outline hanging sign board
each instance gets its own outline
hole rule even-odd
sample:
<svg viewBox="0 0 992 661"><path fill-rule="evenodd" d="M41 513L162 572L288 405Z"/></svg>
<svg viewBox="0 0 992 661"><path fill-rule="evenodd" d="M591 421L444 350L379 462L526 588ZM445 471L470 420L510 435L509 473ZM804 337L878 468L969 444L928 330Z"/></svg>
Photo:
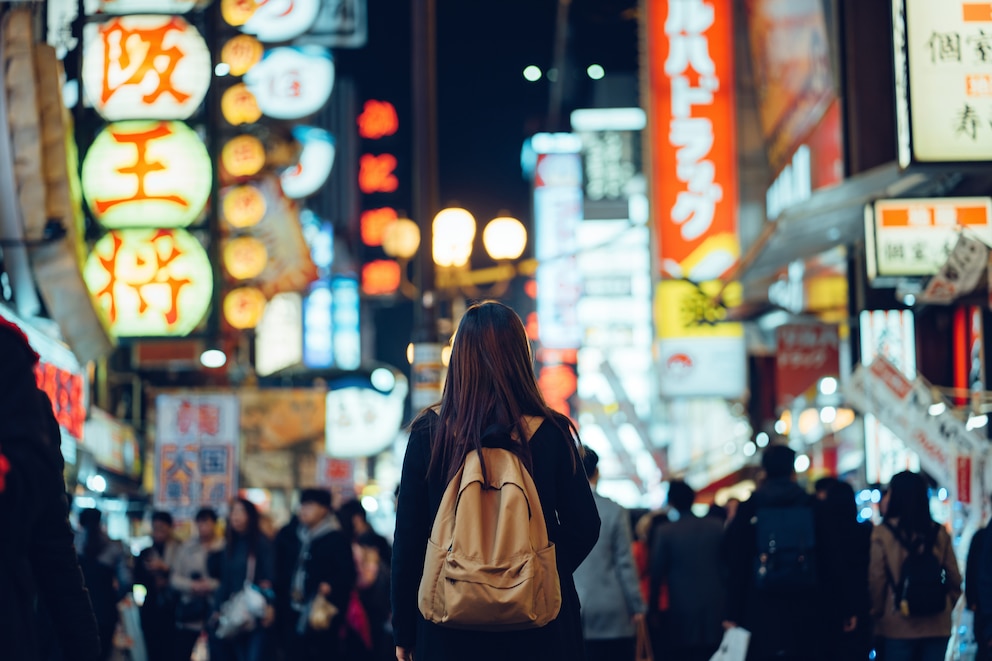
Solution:
<svg viewBox="0 0 992 661"><path fill-rule="evenodd" d="M114 18L104 23L92 23L84 26L84 42L82 80L87 100L106 120L113 121L123 119L187 119L199 108L210 85L213 73L210 51L199 32L182 18L168 15L132 15Z"/></svg>
<svg viewBox="0 0 992 661"><path fill-rule="evenodd" d="M124 121L109 125L99 134L87 153L82 166L81 184L91 212L104 227L113 229L127 227L186 227L200 216L210 195L212 182L212 163L203 142L196 133L182 122Z"/></svg>
<svg viewBox="0 0 992 661"><path fill-rule="evenodd" d="M969 0L893 0L893 15L899 164L904 168L914 163L966 163L992 160L992 106L987 102L992 90L992 14L988 3Z"/></svg>
<svg viewBox="0 0 992 661"><path fill-rule="evenodd" d="M213 288L213 268L201 243L186 230L148 229L126 229L108 232L95 245L85 265L84 277L91 292L109 320L111 333L119 337L162 336L186 336L202 321L211 301Z"/></svg>
<svg viewBox="0 0 992 661"><path fill-rule="evenodd" d="M946 261L958 240L959 229L964 228L972 235L992 246L992 198L984 197L968 198L894 199L876 201L865 209L866 252L868 275L871 282L881 278L923 277L935 275Z"/></svg>
<svg viewBox="0 0 992 661"><path fill-rule="evenodd" d="M301 199L316 193L326 182L333 166L335 154L335 144L333 136L323 129L307 126L295 126L292 131L293 137L303 146L296 165L283 171L280 176L280 181L284 195L291 199Z"/></svg>
<svg viewBox="0 0 992 661"><path fill-rule="evenodd" d="M255 10L240 28L244 33L253 35L261 42L269 43L289 41L305 33L314 23L320 10L321 0L264 0L258 2Z"/></svg>

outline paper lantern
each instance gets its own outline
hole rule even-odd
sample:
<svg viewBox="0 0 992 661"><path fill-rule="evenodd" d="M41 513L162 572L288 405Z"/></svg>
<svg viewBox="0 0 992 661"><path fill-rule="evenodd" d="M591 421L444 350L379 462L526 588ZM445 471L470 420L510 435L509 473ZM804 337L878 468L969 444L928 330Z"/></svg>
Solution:
<svg viewBox="0 0 992 661"><path fill-rule="evenodd" d="M221 101L221 110L226 121L233 126L255 123L263 116L254 96L242 82L229 87L223 94Z"/></svg>
<svg viewBox="0 0 992 661"><path fill-rule="evenodd" d="M308 126L295 126L292 131L293 137L303 146L297 164L283 171L280 176L280 181L284 194L291 199L301 199L316 193L326 182L333 166L335 154L335 144L333 136L325 130Z"/></svg>
<svg viewBox="0 0 992 661"><path fill-rule="evenodd" d="M222 149L221 160L224 169L231 175L235 177L249 177L255 175L264 167L266 158L264 144L257 138L250 135L240 135L228 141Z"/></svg>
<svg viewBox="0 0 992 661"><path fill-rule="evenodd" d="M92 23L85 26L82 74L84 94L101 116L110 121L125 119L186 119L199 108L211 83L213 72L210 52L200 33L181 17L168 15L131 15L114 18L103 23Z"/></svg>
<svg viewBox="0 0 992 661"><path fill-rule="evenodd" d="M234 27L239 27L245 24L257 10L258 4L255 0L222 0L221 5L221 15L225 22Z"/></svg>
<svg viewBox="0 0 992 661"><path fill-rule="evenodd" d="M327 103L333 88L335 72L330 51L323 47L308 45L293 47L280 47L267 51L261 61L244 75L244 81L255 96L262 111L267 117L290 120L302 118L317 112Z"/></svg>
<svg viewBox="0 0 992 661"><path fill-rule="evenodd" d="M264 194L255 186L247 184L231 187L222 192L222 214L226 223L236 229L243 229L257 225L265 216L267 206Z"/></svg>
<svg viewBox="0 0 992 661"><path fill-rule="evenodd" d="M202 320L211 302L213 287L213 269L205 250L198 240L186 230L152 229L123 229L109 232L96 243L84 267L84 278L97 303L105 312L113 334L123 337L158 336L184 336L191 332Z"/></svg>
<svg viewBox="0 0 992 661"><path fill-rule="evenodd" d="M224 316L229 325L238 330L244 330L254 328L262 318L267 302L265 295L258 289L254 287L240 287L230 291L225 297L223 305Z"/></svg>
<svg viewBox="0 0 992 661"><path fill-rule="evenodd" d="M226 241L223 250L223 261L228 273L237 280L245 280L257 277L266 267L268 256L267 250L264 243L255 237L246 236L236 238Z"/></svg>
<svg viewBox="0 0 992 661"><path fill-rule="evenodd" d="M241 77L261 60L264 52L264 46L255 38L248 35L239 35L226 42L221 51L221 61L230 67L229 75Z"/></svg>
<svg viewBox="0 0 992 661"><path fill-rule="evenodd" d="M82 166L81 181L83 191L94 218L106 228L143 227L184 227L198 218L209 198L212 182L212 162L202 140L184 122L139 121L111 123L99 134L87 153Z"/></svg>

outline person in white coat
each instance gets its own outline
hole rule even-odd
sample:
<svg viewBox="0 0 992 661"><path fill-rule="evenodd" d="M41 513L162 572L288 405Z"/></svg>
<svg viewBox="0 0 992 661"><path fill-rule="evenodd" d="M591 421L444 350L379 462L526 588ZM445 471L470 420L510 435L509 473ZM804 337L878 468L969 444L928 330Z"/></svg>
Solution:
<svg viewBox="0 0 992 661"><path fill-rule="evenodd" d="M585 446L583 462L586 473L594 492L594 498L602 524L599 538L591 553L573 574L580 600L583 631L588 661L611 661L634 658L637 626L642 623L647 609L641 593L633 556L629 514L622 506L594 491L599 479L597 453Z"/></svg>

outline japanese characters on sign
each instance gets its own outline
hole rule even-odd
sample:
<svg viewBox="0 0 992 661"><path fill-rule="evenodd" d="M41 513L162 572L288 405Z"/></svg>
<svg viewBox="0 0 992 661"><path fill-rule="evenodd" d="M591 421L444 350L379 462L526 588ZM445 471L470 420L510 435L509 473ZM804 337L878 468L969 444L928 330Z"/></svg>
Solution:
<svg viewBox="0 0 992 661"><path fill-rule="evenodd" d="M974 291L986 269L989 257L989 247L984 243L961 233L950 254L935 276L931 278L922 292L917 296L917 300L922 303L949 304L959 297Z"/></svg>
<svg viewBox="0 0 992 661"><path fill-rule="evenodd" d="M725 276L740 257L736 213L737 195L732 8L731 0L685 0L649 5L648 29L651 118L652 193L662 278L656 298L659 319L677 318L693 307L699 289L691 283L704 283ZM745 352L743 330L738 324L710 325L667 321L659 327L662 373L661 390L664 396L741 396L745 390Z"/></svg>
<svg viewBox="0 0 992 661"><path fill-rule="evenodd" d="M840 364L839 355L839 334L837 326L817 324L784 325L777 329L776 374L775 382L779 406L788 406L792 400L815 388L820 379L827 376L838 377Z"/></svg>
<svg viewBox="0 0 992 661"><path fill-rule="evenodd" d="M184 230L152 229L125 229L108 232L94 246L84 268L84 278L97 303L106 313L112 332L118 336L184 336L195 328L203 318L210 304L213 285L212 267L203 246L194 236Z"/></svg>
<svg viewBox="0 0 992 661"><path fill-rule="evenodd" d="M330 97L334 82L334 66L330 52L326 49L315 46L299 46L295 47L281 47L266 51L261 61L244 74L244 82L255 97L263 114L274 119L292 120L309 116L324 107Z"/></svg>
<svg viewBox="0 0 992 661"><path fill-rule="evenodd" d="M210 85L213 70L210 53L200 33L182 18L168 15L132 15L112 18L105 23L92 23L85 26L82 80L86 97L101 116L110 121L125 119L184 119L190 117L200 106Z"/></svg>
<svg viewBox="0 0 992 661"><path fill-rule="evenodd" d="M399 129L399 119L395 106L386 100L370 99L365 101L361 112L356 119L358 135L366 141L368 151L360 156L359 162L358 183L359 190L366 196L366 203L359 220L360 235L366 254L361 271L361 292L369 296L385 296L395 294L403 279L400 264L388 256L382 248L385 231L397 220L395 195L400 186L400 180L396 173L399 162L393 153L381 150L394 142L384 140L396 135Z"/></svg>
<svg viewBox="0 0 992 661"><path fill-rule="evenodd" d="M156 433L156 507L173 512L179 519L191 519L199 507L210 506L224 514L229 502L237 493L237 455L240 439L239 399L234 395L178 395L159 395L156 399L157 420Z"/></svg>
<svg viewBox="0 0 992 661"><path fill-rule="evenodd" d="M992 14L985 3L974 3L967 0L894 0L893 7L896 67L897 114L900 165L906 167L915 162L932 163L985 161L992 158Z"/></svg>
<svg viewBox="0 0 992 661"><path fill-rule="evenodd" d="M866 207L866 254L869 279L873 281L879 278L932 276L936 274L948 258L957 242L960 228L967 228L968 233L992 246L992 198L976 197L971 198L898 199L877 201Z"/></svg>
<svg viewBox="0 0 992 661"><path fill-rule="evenodd" d="M92 216L106 228L140 227L185 227L200 218L210 194L212 178L211 160L201 139L183 122L137 121L123 121L108 125L97 137L88 151L82 165L81 182Z"/></svg>

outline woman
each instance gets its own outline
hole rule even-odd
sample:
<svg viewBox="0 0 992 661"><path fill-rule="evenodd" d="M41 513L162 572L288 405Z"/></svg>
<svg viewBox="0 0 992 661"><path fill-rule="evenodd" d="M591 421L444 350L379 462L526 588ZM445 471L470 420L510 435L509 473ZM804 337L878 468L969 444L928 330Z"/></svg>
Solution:
<svg viewBox="0 0 992 661"><path fill-rule="evenodd" d="M113 636L118 623L117 603L131 591L130 571L122 544L109 539L102 526L102 512L97 509L84 509L79 512L80 532L77 536L76 547L85 584L89 592L97 622L101 644L103 659L109 659L113 650Z"/></svg>
<svg viewBox="0 0 992 661"><path fill-rule="evenodd" d="M825 478L817 483L817 496L822 504L822 511L829 521L830 529L835 531L832 541L836 546L835 556L844 563L840 573L847 581L842 591L830 591L828 596L832 601L829 608L833 618L829 643L833 649L832 658L862 661L868 659L872 644L872 628L867 578L869 572L871 541L873 526L870 521L859 522L854 488L843 480ZM853 612L854 620L849 618Z"/></svg>
<svg viewBox="0 0 992 661"><path fill-rule="evenodd" d="M261 533L260 516L254 504L244 499L237 499L232 502L227 528L225 549L216 556L220 560L219 575L220 585L214 602L220 606L243 588L248 580L260 589L270 602L274 569L274 556L270 540ZM212 639L210 658L222 661L261 661L267 653L267 630L273 619L273 610L269 607L264 618L254 630L225 639Z"/></svg>
<svg viewBox="0 0 992 661"><path fill-rule="evenodd" d="M884 523L872 532L869 576L872 610L876 623L876 634L884 639L885 661L899 661L915 659L919 661L940 661L944 660L951 629L951 612L961 593L961 578L949 534L931 519L926 482L922 476L906 471L892 477ZM904 561L908 555L907 547L915 548L926 545L941 564L946 574L947 601L943 611L934 615L922 616L903 615L896 602L893 584L899 580Z"/></svg>
<svg viewBox="0 0 992 661"><path fill-rule="evenodd" d="M579 603L572 576L598 539L600 520L581 462L576 430L567 418L551 410L544 402L534 375L529 344L523 324L511 309L491 300L468 308L456 333L441 403L422 412L414 422L403 466L397 508L392 571L393 624L397 659L423 661L510 659L518 660L584 659ZM512 632L481 632L443 628L424 619L418 610L418 590L423 571L427 541L447 483L470 452L481 450L483 433L494 424L510 432L516 441L513 449L530 468L541 502L550 540L555 544L563 604L557 618L542 628Z"/></svg>

